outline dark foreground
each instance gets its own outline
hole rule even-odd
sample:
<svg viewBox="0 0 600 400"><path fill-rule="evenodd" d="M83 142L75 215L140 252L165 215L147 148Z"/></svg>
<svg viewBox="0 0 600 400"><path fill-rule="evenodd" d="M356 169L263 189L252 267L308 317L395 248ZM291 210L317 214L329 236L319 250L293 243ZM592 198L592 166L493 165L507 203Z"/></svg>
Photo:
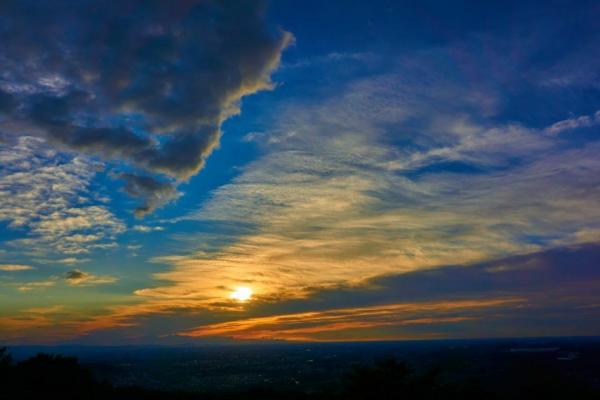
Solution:
<svg viewBox="0 0 600 400"><path fill-rule="evenodd" d="M428 342L328 345L256 346L199 348L195 347L165 348L140 347L132 348L15 348L0 350L0 398L13 399L55 398L60 399L538 399L600 399L600 342L596 339Z"/></svg>

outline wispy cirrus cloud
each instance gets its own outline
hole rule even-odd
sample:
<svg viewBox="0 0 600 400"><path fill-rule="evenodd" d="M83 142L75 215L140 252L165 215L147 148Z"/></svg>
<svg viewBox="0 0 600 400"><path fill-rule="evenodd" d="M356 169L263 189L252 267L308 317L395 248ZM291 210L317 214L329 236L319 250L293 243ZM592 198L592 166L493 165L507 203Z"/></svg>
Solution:
<svg viewBox="0 0 600 400"><path fill-rule="evenodd" d="M200 210L187 218L225 224L250 226L217 248L153 259L172 268L154 275L163 284L135 291L139 296L167 303L179 299L195 300L207 307L220 304L236 286L252 286L258 299L277 301L282 299L307 296L317 288L364 284L374 276L403 273L455 263L469 264L499 257L542 250L553 246L581 243L598 236L598 173L598 142L591 140L583 146L564 148L542 130L513 122L499 123L490 118L494 102L477 101L480 88L467 88L458 81L449 80L432 62L442 56L436 54L401 62L402 74L383 75L351 83L340 93L320 103L310 102L283 107L278 121L266 133L253 137L263 147L263 157L249 164L234 181L219 188Z"/></svg>
<svg viewBox="0 0 600 400"><path fill-rule="evenodd" d="M563 132L581 128L587 128L595 126L600 125L600 110L589 116L580 116L559 121L546 128L544 131L551 135L557 135L563 133Z"/></svg>

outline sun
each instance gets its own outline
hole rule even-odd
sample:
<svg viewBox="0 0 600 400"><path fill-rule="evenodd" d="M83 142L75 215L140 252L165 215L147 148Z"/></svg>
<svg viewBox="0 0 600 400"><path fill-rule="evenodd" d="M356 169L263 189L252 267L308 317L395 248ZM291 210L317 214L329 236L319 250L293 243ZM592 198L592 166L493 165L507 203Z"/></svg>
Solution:
<svg viewBox="0 0 600 400"><path fill-rule="evenodd" d="M244 302L250 299L252 295L252 291L250 288L246 287L238 287L230 294L230 298L241 302Z"/></svg>

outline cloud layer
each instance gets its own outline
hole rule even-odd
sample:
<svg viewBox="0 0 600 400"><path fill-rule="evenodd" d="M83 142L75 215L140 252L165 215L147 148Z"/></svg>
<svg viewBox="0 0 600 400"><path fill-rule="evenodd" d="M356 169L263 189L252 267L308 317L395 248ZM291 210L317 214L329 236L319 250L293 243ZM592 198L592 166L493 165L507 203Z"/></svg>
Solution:
<svg viewBox="0 0 600 400"><path fill-rule="evenodd" d="M484 337L524 335L538 336L551 335L571 335L583 328L596 333L599 328L600 297L597 290L599 279L596 275L596 266L600 258L600 245L583 245L561 248L520 256L509 257L469 266L450 266L376 278L363 288L344 288L319 292L307 300L258 306L251 311L253 316L233 317L228 322L207 323L180 333L185 337L212 338L228 338L248 340L298 340L307 341L468 337Z"/></svg>
<svg viewBox="0 0 600 400"><path fill-rule="evenodd" d="M592 140L578 146L565 146L560 138L547 134L545 128L534 128L513 122L499 123L489 116L498 100L479 102L480 87L471 88L447 77L434 63L442 56L436 53L417 56L412 62L402 61L399 74L388 74L355 81L322 102L297 103L284 107L274 125L266 133L252 135L265 152L262 158L248 165L239 177L215 191L211 200L189 219L233 226L249 226L219 247L154 259L173 267L154 276L164 284L136 291L141 296L165 301L196 300L199 305L221 307L229 292L238 286L252 286L255 297L270 301L309 296L314 289L361 285L373 277L442 266L450 263L469 264L514 254L528 253L562 245L596 241L600 236L598 201L599 142ZM206 241L210 234L199 234L194 242Z"/></svg>

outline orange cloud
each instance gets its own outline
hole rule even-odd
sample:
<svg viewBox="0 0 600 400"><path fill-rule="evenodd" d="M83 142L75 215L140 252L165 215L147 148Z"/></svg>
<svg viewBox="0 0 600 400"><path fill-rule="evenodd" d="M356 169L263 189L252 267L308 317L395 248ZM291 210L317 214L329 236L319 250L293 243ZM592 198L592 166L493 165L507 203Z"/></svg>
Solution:
<svg viewBox="0 0 600 400"><path fill-rule="evenodd" d="M321 311L288 314L244 319L201 326L189 331L182 332L178 335L193 337L225 337L234 339L255 340L323 341L330 340L335 337L344 338L349 334L358 336L352 338L361 338L360 331L364 332L362 337L380 337L372 332L374 328L414 325L429 325L455 323L479 319L481 316L467 315L470 310L511 306L524 302L523 298L505 298L393 304L366 307L346 308ZM370 334L364 336L365 331ZM468 313L463 315L457 313Z"/></svg>
<svg viewBox="0 0 600 400"><path fill-rule="evenodd" d="M0 265L0 271L9 272L19 271L30 270L34 269L34 268L28 265L16 264L4 264Z"/></svg>

